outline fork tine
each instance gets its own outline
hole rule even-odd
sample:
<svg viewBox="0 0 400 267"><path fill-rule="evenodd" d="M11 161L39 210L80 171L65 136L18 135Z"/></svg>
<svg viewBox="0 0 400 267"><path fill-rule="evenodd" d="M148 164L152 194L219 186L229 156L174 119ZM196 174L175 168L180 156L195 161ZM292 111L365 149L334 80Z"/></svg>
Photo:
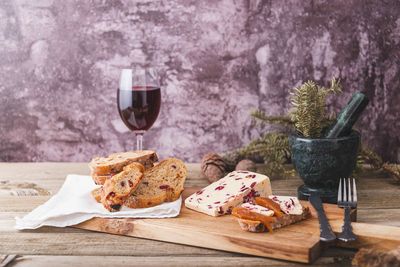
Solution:
<svg viewBox="0 0 400 267"><path fill-rule="evenodd" d="M342 198L342 179L341 177L339 183L338 196L338 200L337 200L339 203L343 201Z"/></svg>
<svg viewBox="0 0 400 267"><path fill-rule="evenodd" d="M353 202L357 203L357 196L356 183L354 177L353 179Z"/></svg>
<svg viewBox="0 0 400 267"><path fill-rule="evenodd" d="M349 198L349 202L353 202L353 198L354 194L353 193L352 182L352 178L348 178L348 182Z"/></svg>
<svg viewBox="0 0 400 267"><path fill-rule="evenodd" d="M343 180L343 185L344 183L343 189L344 193L342 194L344 194L343 199L344 202L348 202L347 189L347 180L345 177Z"/></svg>
<svg viewBox="0 0 400 267"><path fill-rule="evenodd" d="M346 182L345 186L346 184L347 196L347 200L346 198L347 202L346 200L347 203L351 202L351 189L349 180L351 179L347 178L346 177Z"/></svg>

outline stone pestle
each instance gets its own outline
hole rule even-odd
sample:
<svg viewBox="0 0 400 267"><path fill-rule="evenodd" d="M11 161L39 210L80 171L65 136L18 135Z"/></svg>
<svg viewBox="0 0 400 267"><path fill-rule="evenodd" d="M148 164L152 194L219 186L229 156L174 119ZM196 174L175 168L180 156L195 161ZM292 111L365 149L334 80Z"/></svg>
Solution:
<svg viewBox="0 0 400 267"><path fill-rule="evenodd" d="M360 92L355 92L352 97L348 103L341 111L337 117L336 122L330 127L325 135L325 138L336 138L346 136L350 134L353 126L356 122L366 107L369 101L367 96Z"/></svg>

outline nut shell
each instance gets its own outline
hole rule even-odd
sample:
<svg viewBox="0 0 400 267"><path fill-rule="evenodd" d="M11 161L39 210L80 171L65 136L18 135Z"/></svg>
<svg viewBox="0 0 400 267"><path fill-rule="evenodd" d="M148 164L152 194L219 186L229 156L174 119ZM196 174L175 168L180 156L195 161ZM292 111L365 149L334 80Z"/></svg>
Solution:
<svg viewBox="0 0 400 267"><path fill-rule="evenodd" d="M238 171L240 170L245 171L250 171L255 172L257 169L255 162L251 161L253 160L246 159L244 159L240 161L239 162L236 166L235 170Z"/></svg>
<svg viewBox="0 0 400 267"><path fill-rule="evenodd" d="M201 167L202 172L210 182L214 182L218 180L224 176L227 171L227 165L223 159L222 157L215 153L209 153L204 156L202 160Z"/></svg>

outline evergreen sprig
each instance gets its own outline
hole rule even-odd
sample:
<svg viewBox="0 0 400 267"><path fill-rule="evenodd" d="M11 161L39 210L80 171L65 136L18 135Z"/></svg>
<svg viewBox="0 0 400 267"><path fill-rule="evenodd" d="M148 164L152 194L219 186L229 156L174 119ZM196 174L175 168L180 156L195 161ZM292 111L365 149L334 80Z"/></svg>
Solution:
<svg viewBox="0 0 400 267"><path fill-rule="evenodd" d="M261 155L266 156L272 158L283 158L287 159L290 155L289 143L288 142L288 137L286 134L278 133L268 133L253 141L247 146L239 150L238 153L243 156L248 156Z"/></svg>
<svg viewBox="0 0 400 267"><path fill-rule="evenodd" d="M291 93L291 102L293 107L290 114L293 123L298 133L305 137L317 138L321 136L323 130L327 125L329 118L326 111L326 100L328 95L333 94L337 94L341 92L340 81L334 78L331 82L331 86L327 88L319 86L313 81L309 81L294 89Z"/></svg>
<svg viewBox="0 0 400 267"><path fill-rule="evenodd" d="M261 160L264 162L264 167L260 171L263 173L277 177L280 177L286 175L290 175L294 172L285 168L285 164L287 163L290 158L290 150L289 145L288 138L287 134L271 132L273 133L267 133L261 137L254 140L246 146L238 150L227 153L223 156L228 165L233 166L230 163L236 162L242 159L246 158L256 160L256 161Z"/></svg>
<svg viewBox="0 0 400 267"><path fill-rule="evenodd" d="M267 115L264 111L258 110L251 112L251 116L262 123L269 124L275 124L285 126L293 126L293 122L290 116L271 116Z"/></svg>
<svg viewBox="0 0 400 267"><path fill-rule="evenodd" d="M391 176L399 181L400 181L400 164L384 163L382 167L383 170Z"/></svg>
<svg viewBox="0 0 400 267"><path fill-rule="evenodd" d="M358 165L363 165L367 164L371 166L374 170L378 170L382 168L384 163L384 162L380 156L375 152L369 148L362 146L359 152L358 157Z"/></svg>
<svg viewBox="0 0 400 267"><path fill-rule="evenodd" d="M389 163L384 161L378 154L371 149L364 146L362 146L359 152L358 156L357 169L362 169L365 164L369 165L374 170L379 171L383 171L383 172L400 181L400 164Z"/></svg>

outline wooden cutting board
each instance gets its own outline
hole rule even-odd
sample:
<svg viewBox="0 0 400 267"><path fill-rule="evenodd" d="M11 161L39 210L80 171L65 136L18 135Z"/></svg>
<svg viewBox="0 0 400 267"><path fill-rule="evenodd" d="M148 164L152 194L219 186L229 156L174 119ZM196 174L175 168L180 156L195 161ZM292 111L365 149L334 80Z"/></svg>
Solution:
<svg viewBox="0 0 400 267"><path fill-rule="evenodd" d="M306 200L302 205L311 207L312 218L284 228L276 230L272 233L253 233L242 231L234 217L230 216L213 217L188 209L183 205L179 217L164 219L117 219L95 218L75 226L77 228L95 231L143 238L214 249L260 256L306 263L310 263L319 257L323 246L319 243L319 225L315 211ZM357 248L373 246L388 249L394 248L400 245L400 227L383 226L360 223L353 223L353 229L359 240L351 244L336 242L337 246ZM343 218L343 210L332 204L324 204L325 211L335 233L340 232ZM184 198L195 192L198 188L186 188L182 198ZM356 214L352 213L354 220Z"/></svg>

